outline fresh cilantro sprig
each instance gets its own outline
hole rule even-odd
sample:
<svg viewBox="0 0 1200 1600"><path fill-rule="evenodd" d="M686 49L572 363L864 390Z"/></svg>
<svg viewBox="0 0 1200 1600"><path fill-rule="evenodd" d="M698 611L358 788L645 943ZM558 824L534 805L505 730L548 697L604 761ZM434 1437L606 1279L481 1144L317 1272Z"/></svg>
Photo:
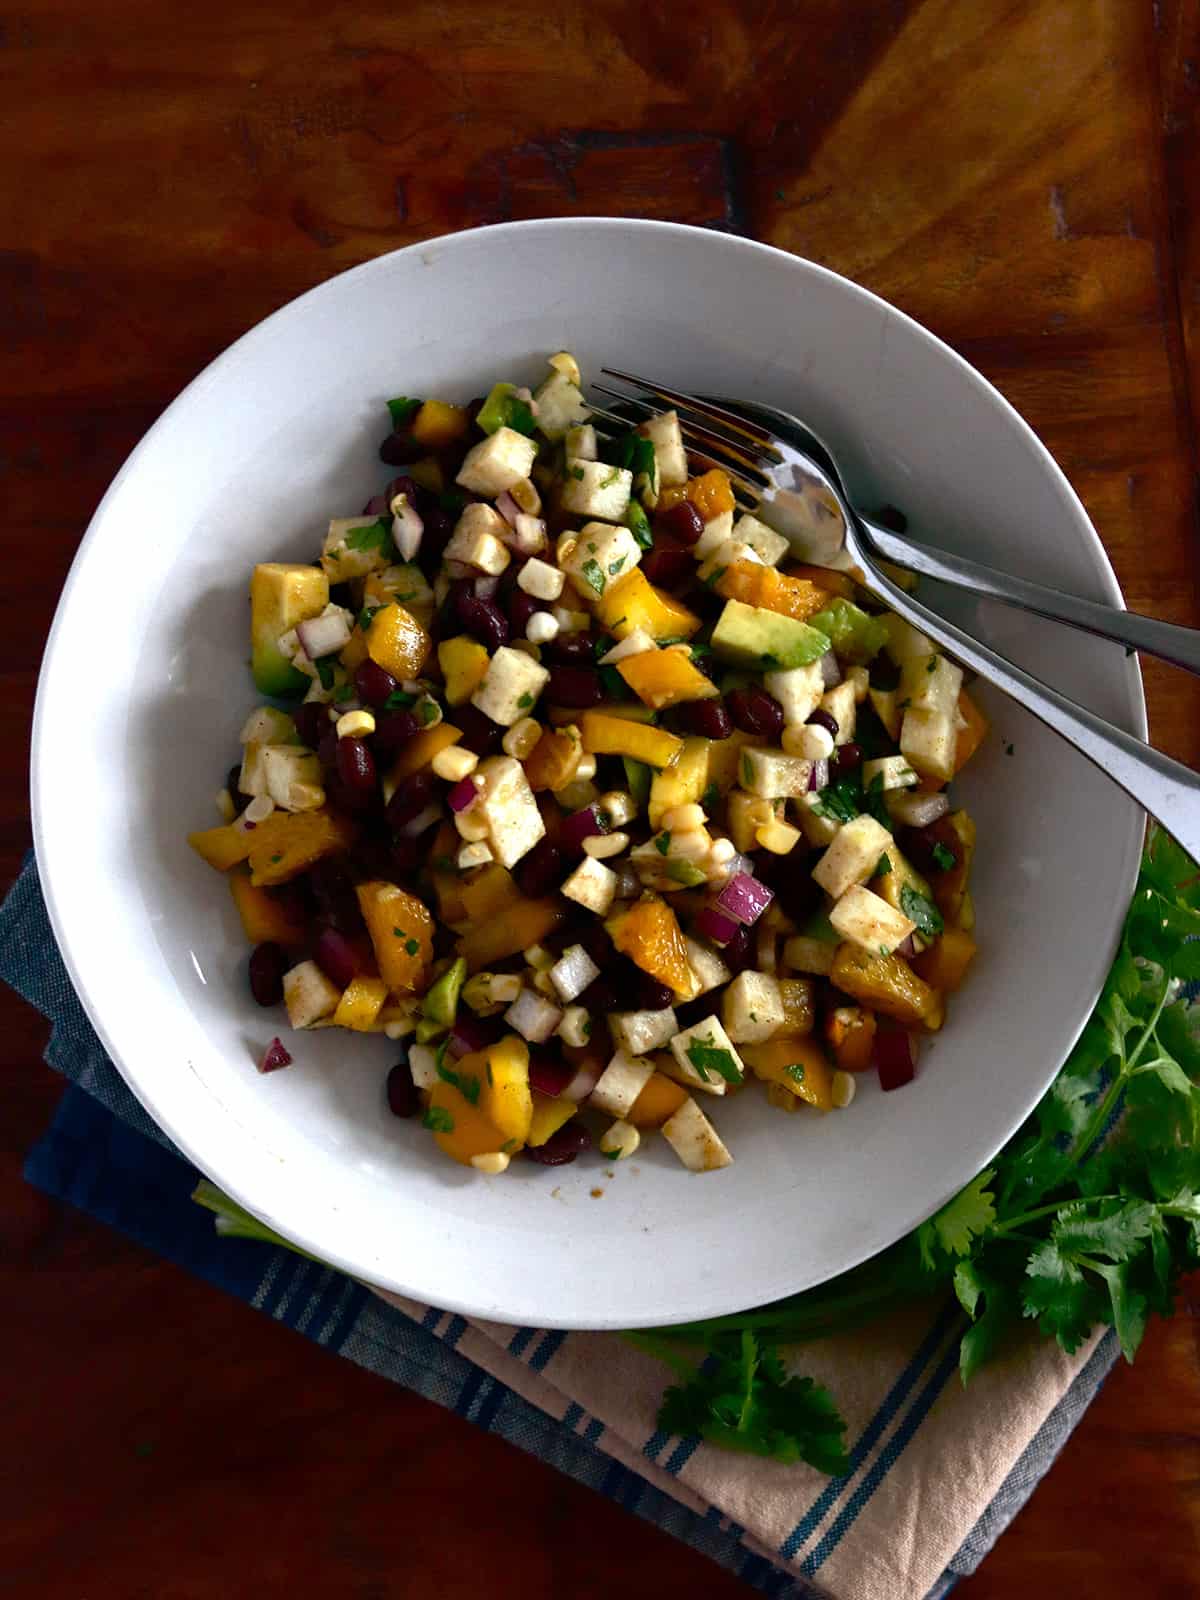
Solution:
<svg viewBox="0 0 1200 1600"><path fill-rule="evenodd" d="M1115 961L1095 1011L1064 1067L1026 1125L993 1162L932 1218L883 1254L825 1285L759 1310L631 1337L667 1360L689 1345L718 1358L714 1374L706 1363L665 1397L659 1426L697 1434L713 1443L783 1459L771 1429L729 1428L731 1340L750 1339L771 1350L865 1324L907 1302L938 1292L954 1294L962 1310L958 1366L964 1383L1020 1330L1032 1326L1073 1353L1099 1325L1113 1325L1125 1356L1133 1360L1151 1314L1170 1314L1181 1275L1200 1264L1200 1009L1180 998L1180 983L1200 978L1200 871L1168 836L1153 831ZM743 1397L773 1404L772 1382L753 1369L745 1381ZM813 1460L800 1433L793 1459Z"/></svg>

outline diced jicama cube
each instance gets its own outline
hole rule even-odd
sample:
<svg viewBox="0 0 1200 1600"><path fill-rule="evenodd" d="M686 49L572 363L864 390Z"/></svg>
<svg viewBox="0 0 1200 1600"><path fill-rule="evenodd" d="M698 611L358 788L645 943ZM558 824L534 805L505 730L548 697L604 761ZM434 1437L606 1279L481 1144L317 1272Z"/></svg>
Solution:
<svg viewBox="0 0 1200 1600"><path fill-rule="evenodd" d="M547 438L558 441L571 429L585 421L589 411L578 384L562 372L554 371L534 393L537 426Z"/></svg>
<svg viewBox="0 0 1200 1600"><path fill-rule="evenodd" d="M520 761L506 755L487 758L477 766L474 776L482 782L477 809L487 824L490 844L495 857L505 868L511 868L545 835L545 825Z"/></svg>
<svg viewBox="0 0 1200 1600"><path fill-rule="evenodd" d="M457 476L457 482L463 487L486 498L494 498L530 475L538 448L534 440L506 426L502 427L472 447L465 458Z"/></svg>
<svg viewBox="0 0 1200 1600"><path fill-rule="evenodd" d="M789 542L785 537L751 514L745 513L737 521L733 529L733 537L752 548L765 564L773 566L789 552Z"/></svg>
<svg viewBox="0 0 1200 1600"><path fill-rule="evenodd" d="M764 799L799 797L807 792L813 764L802 757L787 754L783 750L748 747L741 752L740 779L743 788L750 793Z"/></svg>
<svg viewBox="0 0 1200 1600"><path fill-rule="evenodd" d="M284 1001L290 1024L295 1029L304 1029L325 1018L333 1015L341 998L341 992L326 976L314 961L308 960L298 964L285 973L283 980Z"/></svg>
<svg viewBox="0 0 1200 1600"><path fill-rule="evenodd" d="M519 995L505 1013L505 1020L511 1028L529 1042L538 1043L545 1042L555 1033L563 1017L562 1010L534 989L523 987Z"/></svg>
<svg viewBox="0 0 1200 1600"><path fill-rule="evenodd" d="M460 561L486 574L497 576L509 565L510 555L502 536L509 531L504 519L490 506L475 501L465 507L445 548L446 559Z"/></svg>
<svg viewBox="0 0 1200 1600"><path fill-rule="evenodd" d="M887 632L886 651L896 665L900 666L911 657L927 656L936 649L930 639L894 613L888 613L882 619Z"/></svg>
<svg viewBox="0 0 1200 1600"><path fill-rule="evenodd" d="M613 1056L598 1080L590 1096L590 1104L617 1117L625 1117L655 1070L652 1062L643 1058L632 1056L623 1050L618 1050Z"/></svg>
<svg viewBox="0 0 1200 1600"><path fill-rule="evenodd" d="M559 568L533 556L523 564L517 579L518 586L533 597L548 602L556 601L561 596L565 581L565 575Z"/></svg>
<svg viewBox="0 0 1200 1600"><path fill-rule="evenodd" d="M886 791L915 786L919 781L919 776L904 755L900 755L863 762L862 781L865 790L879 789Z"/></svg>
<svg viewBox="0 0 1200 1600"><path fill-rule="evenodd" d="M510 726L528 713L540 695L549 677L549 672L524 651L503 644L493 654L483 681L471 696L471 702L493 720L503 726Z"/></svg>
<svg viewBox="0 0 1200 1600"><path fill-rule="evenodd" d="M855 732L857 707L853 682L845 680L834 688L829 690L822 696L820 708L834 718L839 730L835 736L835 744L841 746L851 741Z"/></svg>
<svg viewBox="0 0 1200 1600"><path fill-rule="evenodd" d="M652 1050L666 1048L679 1027L674 1009L669 1007L658 1011L645 1010L613 1013L608 1019L612 1035L616 1044L630 1055L640 1056Z"/></svg>
<svg viewBox="0 0 1200 1600"><path fill-rule="evenodd" d="M726 511L719 513L706 522L700 537L692 548L693 556L699 561L705 561L723 546L733 539L733 512Z"/></svg>
<svg viewBox="0 0 1200 1600"><path fill-rule="evenodd" d="M950 714L909 709L905 711L900 734L900 751L922 775L945 781L954 776L958 732L954 716Z"/></svg>
<svg viewBox="0 0 1200 1600"><path fill-rule="evenodd" d="M244 746L252 743L261 745L298 743L298 737L293 719L287 714L271 706L260 706L251 713L242 728L238 741Z"/></svg>
<svg viewBox="0 0 1200 1600"><path fill-rule="evenodd" d="M785 1016L778 982L772 975L751 969L741 972L726 988L722 997L722 1019L729 1039L738 1043L755 1043L765 1041L784 1026Z"/></svg>
<svg viewBox="0 0 1200 1600"><path fill-rule="evenodd" d="M813 870L812 877L835 900L856 884L864 883L875 873L880 857L893 842L893 835L870 815L863 814L842 825Z"/></svg>
<svg viewBox="0 0 1200 1600"><path fill-rule="evenodd" d="M639 427L638 432L654 445L661 487L680 486L686 484L688 477L688 465L677 412L671 410L650 419Z"/></svg>
<svg viewBox="0 0 1200 1600"><path fill-rule="evenodd" d="M764 687L781 704L786 725L803 725L820 704L825 691L820 662L815 662L810 665L781 671L767 672L764 676Z"/></svg>
<svg viewBox="0 0 1200 1600"><path fill-rule="evenodd" d="M600 969L581 944L573 944L566 949L561 957L549 969L550 979L562 1002L570 1002L585 990L600 974Z"/></svg>
<svg viewBox="0 0 1200 1600"><path fill-rule="evenodd" d="M617 874L593 857L587 855L562 886L563 895L599 915L605 915L610 908L615 897L618 880Z"/></svg>
<svg viewBox="0 0 1200 1600"><path fill-rule="evenodd" d="M919 711L954 716L963 680L963 671L941 654L931 653L924 657L913 657L906 660L901 669L900 690L902 701L907 701L907 707Z"/></svg>
<svg viewBox="0 0 1200 1600"><path fill-rule="evenodd" d="M823 813L822 794L818 791L801 796L796 803L795 816L809 846L816 848L824 848L834 840L842 825L835 817Z"/></svg>
<svg viewBox="0 0 1200 1600"><path fill-rule="evenodd" d="M320 762L315 754L298 745L272 745L263 745L259 753L261 774L265 783L265 792L283 811L298 812L317 809L325 803L325 792L322 786Z"/></svg>
<svg viewBox="0 0 1200 1600"><path fill-rule="evenodd" d="M797 935L787 939L784 945L783 958L785 967L793 971L827 976L832 970L836 948L833 943L802 935Z"/></svg>
<svg viewBox="0 0 1200 1600"><path fill-rule="evenodd" d="M899 740L903 712L898 704L902 698L898 690L881 690L872 686L869 690L869 696L873 708L892 740Z"/></svg>
<svg viewBox="0 0 1200 1600"><path fill-rule="evenodd" d="M682 1082L712 1094L723 1095L728 1084L739 1083L744 1075L744 1065L720 1022L714 1017L707 1017L675 1035L671 1041L671 1048L674 1059L672 1075Z"/></svg>
<svg viewBox="0 0 1200 1600"><path fill-rule="evenodd" d="M696 1102L689 1097L682 1107L662 1126L662 1133L685 1167L696 1172L716 1170L731 1164L733 1158Z"/></svg>
<svg viewBox="0 0 1200 1600"><path fill-rule="evenodd" d="M843 939L851 941L872 954L889 955L915 928L915 923L885 900L861 885L855 885L845 892L829 913L830 924Z"/></svg>
<svg viewBox="0 0 1200 1600"><path fill-rule="evenodd" d="M608 586L635 568L640 562L641 550L629 528L599 522L589 522L577 534L561 542L559 548L559 564L576 591L588 600L595 600L604 594Z"/></svg>
<svg viewBox="0 0 1200 1600"><path fill-rule="evenodd" d="M730 970L717 952L691 938L685 938L685 945L689 965L698 985L698 994L705 993L726 983L730 977Z"/></svg>
<svg viewBox="0 0 1200 1600"><path fill-rule="evenodd" d="M562 509L572 515L614 522L623 517L628 506L632 490L632 473L628 470L597 461L580 460L567 458L561 495Z"/></svg>

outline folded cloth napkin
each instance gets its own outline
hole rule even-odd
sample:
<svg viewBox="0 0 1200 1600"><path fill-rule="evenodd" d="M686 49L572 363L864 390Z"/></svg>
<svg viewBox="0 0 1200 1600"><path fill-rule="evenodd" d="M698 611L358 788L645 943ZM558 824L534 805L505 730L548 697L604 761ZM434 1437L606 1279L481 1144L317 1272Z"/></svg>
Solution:
<svg viewBox="0 0 1200 1600"><path fill-rule="evenodd" d="M872 1328L804 1346L802 1369L830 1385L849 1424L849 1471L833 1481L802 1465L788 1468L662 1434L654 1424L667 1369L611 1334L570 1333L473 1321L377 1291L285 1250L215 1235L208 1215L189 1201L197 1174L140 1106L108 1060L70 984L52 936L31 855L0 913L0 975L54 1024L46 1059L75 1084L26 1166L29 1180L112 1224L318 1342L507 1438L692 1544L771 1597L830 1596L840 1600L913 1600L941 1596L976 1566L1034 1489L1098 1389L1118 1353L1113 1332L1094 1338L1074 1356L1032 1340L961 1388L957 1380L953 1313L943 1305L917 1306Z"/></svg>

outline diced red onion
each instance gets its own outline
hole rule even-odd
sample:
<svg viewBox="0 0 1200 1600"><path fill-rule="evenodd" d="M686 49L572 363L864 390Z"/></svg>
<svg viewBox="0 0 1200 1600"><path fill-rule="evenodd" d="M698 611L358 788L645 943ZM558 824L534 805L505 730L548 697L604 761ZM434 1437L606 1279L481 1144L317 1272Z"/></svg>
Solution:
<svg viewBox="0 0 1200 1600"><path fill-rule="evenodd" d="M827 689L835 687L842 681L842 674L834 652L830 650L820 658L819 665L824 685Z"/></svg>
<svg viewBox="0 0 1200 1600"><path fill-rule="evenodd" d="M412 561L418 553L424 530L423 520L405 496L399 510L395 507L402 497L398 496L393 503L392 536L399 556L405 561Z"/></svg>
<svg viewBox="0 0 1200 1600"><path fill-rule="evenodd" d="M476 1018L465 1013L457 1018L449 1037L448 1052L458 1057L483 1051L494 1042L494 1032L490 1031Z"/></svg>
<svg viewBox="0 0 1200 1600"><path fill-rule="evenodd" d="M714 906L706 906L696 916L695 925L698 932L718 946L724 946L734 937L740 924Z"/></svg>
<svg viewBox="0 0 1200 1600"><path fill-rule="evenodd" d="M560 828L560 844L568 849L581 850L584 842L587 838L602 835L606 830L595 806L589 805L566 816L562 821Z"/></svg>
<svg viewBox="0 0 1200 1600"><path fill-rule="evenodd" d="M736 922L747 925L753 925L767 908L774 897L770 888L745 872L740 872L734 875L715 898L715 906Z"/></svg>
<svg viewBox="0 0 1200 1600"><path fill-rule="evenodd" d="M580 1066L574 1075L561 1091L561 1097L579 1103L585 1100L592 1092L603 1070L603 1066L589 1063Z"/></svg>
<svg viewBox="0 0 1200 1600"><path fill-rule="evenodd" d="M258 1070L262 1073L268 1073L285 1067L291 1064L293 1059L279 1037L274 1037L268 1046L258 1064Z"/></svg>
<svg viewBox="0 0 1200 1600"><path fill-rule="evenodd" d="M480 792L469 776L462 779L451 788L447 796L448 802L452 811L459 814L469 809L478 800Z"/></svg>
<svg viewBox="0 0 1200 1600"><path fill-rule="evenodd" d="M339 611L329 615L313 618L300 622L296 627L297 637L306 655L313 661L334 653L342 649L350 640L350 628L344 616Z"/></svg>
<svg viewBox="0 0 1200 1600"><path fill-rule="evenodd" d="M490 600L495 596L499 585L499 577L491 574L483 574L475 576L473 584L473 593L478 599Z"/></svg>
<svg viewBox="0 0 1200 1600"><path fill-rule="evenodd" d="M572 1064L549 1050L535 1049L530 1052L529 1071L530 1086L536 1092L553 1098L561 1095L563 1091L576 1077L576 1069Z"/></svg>
<svg viewBox="0 0 1200 1600"><path fill-rule="evenodd" d="M910 960L918 954L914 935L910 934L896 947L894 953L905 960Z"/></svg>
<svg viewBox="0 0 1200 1600"><path fill-rule="evenodd" d="M520 508L506 489L497 498L495 504L496 509L511 528L515 528L518 518L521 514Z"/></svg>
<svg viewBox="0 0 1200 1600"><path fill-rule="evenodd" d="M415 838L440 821L442 815L440 806L432 804L422 809L416 816L402 826L398 831L406 838Z"/></svg>
<svg viewBox="0 0 1200 1600"><path fill-rule="evenodd" d="M823 758L813 761L808 781L808 792L817 792L828 786L830 773L830 764L828 759Z"/></svg>
<svg viewBox="0 0 1200 1600"><path fill-rule="evenodd" d="M900 824L917 828L923 828L937 821L949 812L950 806L947 796L940 792L933 793L910 790L894 790L885 794L885 803L890 816Z"/></svg>
<svg viewBox="0 0 1200 1600"><path fill-rule="evenodd" d="M915 1075L914 1045L911 1036L904 1031L882 1030L875 1035L874 1054L881 1086L885 1092L897 1089L912 1081Z"/></svg>

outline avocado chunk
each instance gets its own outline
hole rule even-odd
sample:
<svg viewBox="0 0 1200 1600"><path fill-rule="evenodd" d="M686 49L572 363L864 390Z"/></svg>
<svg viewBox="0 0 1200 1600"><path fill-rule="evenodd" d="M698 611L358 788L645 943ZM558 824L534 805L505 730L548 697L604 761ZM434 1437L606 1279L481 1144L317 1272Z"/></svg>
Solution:
<svg viewBox="0 0 1200 1600"><path fill-rule="evenodd" d="M329 602L328 578L319 567L285 563L263 563L255 567L250 586L252 669L255 683L260 692L277 697L293 697L304 692L310 679L295 668L279 650L277 641L299 623L320 614Z"/></svg>
<svg viewBox="0 0 1200 1600"><path fill-rule="evenodd" d="M835 597L827 607L810 618L809 625L828 636L836 653L845 660L860 664L868 663L887 642L888 630L882 618L870 615L845 597Z"/></svg>
<svg viewBox="0 0 1200 1600"><path fill-rule="evenodd" d="M451 1027L455 1020L459 996L467 974L466 960L459 957L437 980L426 993L422 1001L422 1011L425 1018L443 1027Z"/></svg>
<svg viewBox="0 0 1200 1600"><path fill-rule="evenodd" d="M475 419L477 425L484 433L491 434L505 426L526 435L532 435L536 426L532 410L529 405L518 397L516 386L510 383L500 382L493 386Z"/></svg>
<svg viewBox="0 0 1200 1600"><path fill-rule="evenodd" d="M808 624L776 612L735 600L728 600L712 633L711 644L713 652L736 666L763 671L772 670L787 670L808 665L817 660L831 648L828 636Z"/></svg>

